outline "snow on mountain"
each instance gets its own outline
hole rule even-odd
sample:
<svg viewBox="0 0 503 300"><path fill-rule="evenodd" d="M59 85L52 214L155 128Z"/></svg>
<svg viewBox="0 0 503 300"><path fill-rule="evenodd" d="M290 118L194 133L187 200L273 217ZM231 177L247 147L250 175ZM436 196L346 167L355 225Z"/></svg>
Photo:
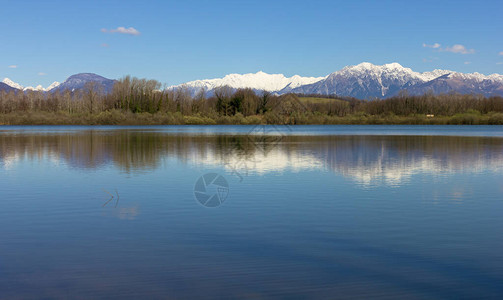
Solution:
<svg viewBox="0 0 503 300"><path fill-rule="evenodd" d="M380 66L365 62L355 66L349 66L331 74L324 79L312 84L301 86L290 91L296 93L347 96L363 99L384 98L396 95L401 91L406 91L410 94L423 94L427 92L433 92L434 94L456 92L464 94L503 95L503 76L498 74L486 76L478 73L466 74L445 70L435 70L431 72L418 73L397 63L386 64Z"/></svg>
<svg viewBox="0 0 503 300"><path fill-rule="evenodd" d="M183 86L188 88L191 94L195 95L202 90L205 90L207 94L211 94L217 87L228 86L234 89L245 88L250 88L254 90L263 90L271 92L278 92L285 89L290 90L300 86L313 83L324 79L324 77L302 77L298 75L290 77L286 77L282 74L268 74L261 71L256 73L242 74L229 74L222 78L199 80L188 82L184 84L170 87L167 89L175 89Z"/></svg>
<svg viewBox="0 0 503 300"><path fill-rule="evenodd" d="M453 73L453 71L437 69L434 70L429 72L427 72L419 73L424 82L430 81L439 77L442 76L452 73Z"/></svg>
<svg viewBox="0 0 503 300"><path fill-rule="evenodd" d="M42 85L39 85L35 87L29 86L23 89L25 91L45 91L45 90Z"/></svg>
<svg viewBox="0 0 503 300"><path fill-rule="evenodd" d="M466 74L440 69L421 73L394 63L379 65L365 62L354 66L348 66L325 77L303 77L296 75L289 78L281 74L269 74L262 72L246 74L231 74L222 78L192 81L185 84L169 87L173 89L185 86L193 96L204 89L207 95L211 95L216 88L222 86L228 86L234 89L243 88L250 88L257 91L264 90L281 94L289 93L333 95L354 97L361 99L387 98L395 95L404 90L412 94L423 94L430 91L435 94L452 92L482 94L489 96L496 94L503 95L503 75L495 74L487 76L479 73ZM445 82L446 77L449 81Z"/></svg>
<svg viewBox="0 0 503 300"><path fill-rule="evenodd" d="M35 87L30 86L28 87L23 88L24 91L35 91L48 92L55 88L59 86L61 84L58 82L53 82L51 85L46 88L45 88L41 85L39 85Z"/></svg>
<svg viewBox="0 0 503 300"><path fill-rule="evenodd" d="M46 88L46 91L50 91L55 88L59 86L61 83L56 81L54 82L50 85L50 86Z"/></svg>
<svg viewBox="0 0 503 300"><path fill-rule="evenodd" d="M39 85L35 87L30 86L26 87L24 87L21 85L15 82L14 82L8 78L5 78L2 82L13 88L20 90L27 91L29 90L34 91L41 91L46 92L44 91L49 91L59 85L59 82L55 82L50 85L49 87L45 88L41 85Z"/></svg>
<svg viewBox="0 0 503 300"><path fill-rule="evenodd" d="M316 94L350 96L363 99L376 98L383 98L391 96L402 90L424 83L451 72L444 70L435 70L431 72L420 73L404 67L397 63L391 63L380 66L366 62L353 66L348 66L325 77L303 77L296 75L289 78L281 74L269 74L262 72L246 74L231 74L222 78L192 81L184 84L170 87L170 90L185 86L193 96L204 89L207 95L211 95L216 88L222 86L228 86L234 89L243 88L250 88L254 90L264 90L281 94L289 93Z"/></svg>
<svg viewBox="0 0 503 300"><path fill-rule="evenodd" d="M14 82L8 78L4 78L4 80L2 82L8 85L13 88L21 90L25 89L24 88L23 86L19 84Z"/></svg>
<svg viewBox="0 0 503 300"><path fill-rule="evenodd" d="M420 95L431 92L435 94L456 92L462 94L474 94L488 96L498 95L503 96L503 75L493 74L488 76L478 73L463 74L465 73L452 72L444 75L422 84L411 87L407 90L410 95Z"/></svg>
<svg viewBox="0 0 503 300"><path fill-rule="evenodd" d="M292 90L293 93L316 94L347 96L364 99L375 98L383 98L396 93L402 89L421 83L425 82L425 75L413 71L409 68L403 68L400 64L396 63L387 64L380 66L365 62L355 66L349 66L331 74L325 79L313 84L302 86Z"/></svg>

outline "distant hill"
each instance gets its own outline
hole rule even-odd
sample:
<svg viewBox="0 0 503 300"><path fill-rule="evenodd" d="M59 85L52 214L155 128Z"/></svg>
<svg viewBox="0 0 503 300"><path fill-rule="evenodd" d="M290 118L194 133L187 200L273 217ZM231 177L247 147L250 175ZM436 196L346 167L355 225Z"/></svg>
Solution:
<svg viewBox="0 0 503 300"><path fill-rule="evenodd" d="M62 83L49 91L51 92L55 92L67 90L71 91L80 90L84 88L87 83L91 82L95 82L97 86L96 87L104 93L108 93L111 92L116 81L93 73L80 73L71 76Z"/></svg>

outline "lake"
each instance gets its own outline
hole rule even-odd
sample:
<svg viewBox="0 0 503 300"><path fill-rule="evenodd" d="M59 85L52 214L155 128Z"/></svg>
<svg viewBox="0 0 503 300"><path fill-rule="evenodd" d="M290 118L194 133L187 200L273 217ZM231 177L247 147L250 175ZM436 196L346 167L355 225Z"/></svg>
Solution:
<svg viewBox="0 0 503 300"><path fill-rule="evenodd" d="M100 299L295 298L409 298L502 298L503 289L503 126L164 126L144 127L0 126L0 299Z"/></svg>

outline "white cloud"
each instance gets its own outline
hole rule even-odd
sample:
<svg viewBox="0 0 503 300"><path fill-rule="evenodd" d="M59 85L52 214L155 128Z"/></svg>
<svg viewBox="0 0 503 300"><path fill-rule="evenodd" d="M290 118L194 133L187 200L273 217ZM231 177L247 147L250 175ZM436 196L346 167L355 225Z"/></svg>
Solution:
<svg viewBox="0 0 503 300"><path fill-rule="evenodd" d="M456 44L451 47L448 47L440 49L440 51L456 53L463 54L471 54L475 53L475 50L473 49L467 49L464 45Z"/></svg>
<svg viewBox="0 0 503 300"><path fill-rule="evenodd" d="M7 67L13 69L17 68L17 65L10 65Z"/></svg>
<svg viewBox="0 0 503 300"><path fill-rule="evenodd" d="M499 55L502 56L503 56L503 51L499 52Z"/></svg>
<svg viewBox="0 0 503 300"><path fill-rule="evenodd" d="M472 63L468 61L467 61L463 63L466 65L468 65Z"/></svg>
<svg viewBox="0 0 503 300"><path fill-rule="evenodd" d="M43 76L47 75L47 74L43 72L39 72L38 74L39 76Z"/></svg>
<svg viewBox="0 0 503 300"><path fill-rule="evenodd" d="M123 27L119 27L115 29L108 29L102 28L101 31L105 33L116 33L132 35L140 35L141 33L136 29L132 27L127 28Z"/></svg>
<svg viewBox="0 0 503 300"><path fill-rule="evenodd" d="M423 47L436 49L441 47L442 46L438 43L435 43L431 45L424 43L423 42Z"/></svg>
<svg viewBox="0 0 503 300"><path fill-rule="evenodd" d="M503 65L503 62L498 62L495 64L499 65Z"/></svg>
<svg viewBox="0 0 503 300"><path fill-rule="evenodd" d="M110 45L106 43L102 43L101 46L101 47L108 48L109 46Z"/></svg>
<svg viewBox="0 0 503 300"><path fill-rule="evenodd" d="M428 48L437 49L437 51L446 52L456 53L465 54L471 54L475 53L475 49L467 49L464 45L458 44L456 44L451 47L448 46L444 48L441 48L441 44L438 43L430 44L423 43L423 47ZM499 53L501 54L499 55L503 55L503 51Z"/></svg>

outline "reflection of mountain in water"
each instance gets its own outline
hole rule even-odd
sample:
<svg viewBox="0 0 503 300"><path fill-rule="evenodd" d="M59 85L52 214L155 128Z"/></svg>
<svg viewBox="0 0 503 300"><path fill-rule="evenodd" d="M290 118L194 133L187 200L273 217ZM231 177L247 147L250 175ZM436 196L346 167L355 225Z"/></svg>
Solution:
<svg viewBox="0 0 503 300"><path fill-rule="evenodd" d="M389 184L397 184L404 181L412 175L421 173L432 174L440 174L466 172L480 172L486 170L494 171L503 168L503 139L493 138L417 136L357 136L353 137L341 137L331 143L338 143L324 148L325 165L338 173L356 180L362 183L370 183L377 181Z"/></svg>
<svg viewBox="0 0 503 300"><path fill-rule="evenodd" d="M223 167L229 170L260 174L287 170L294 171L313 169L327 169L364 184L376 183L399 184L415 173L438 174L460 172L473 172L494 171L503 169L503 138L473 137L397 136L287 136L279 140L260 137L169 134L155 131L128 130L98 131L85 131L38 134L34 133L13 134L6 132L0 134L0 168L8 168L20 161L27 159L33 160L48 159L64 163L73 168L84 169L98 169L110 164L126 172L150 171L156 169L166 158L173 158L186 163L200 165L204 167Z"/></svg>

